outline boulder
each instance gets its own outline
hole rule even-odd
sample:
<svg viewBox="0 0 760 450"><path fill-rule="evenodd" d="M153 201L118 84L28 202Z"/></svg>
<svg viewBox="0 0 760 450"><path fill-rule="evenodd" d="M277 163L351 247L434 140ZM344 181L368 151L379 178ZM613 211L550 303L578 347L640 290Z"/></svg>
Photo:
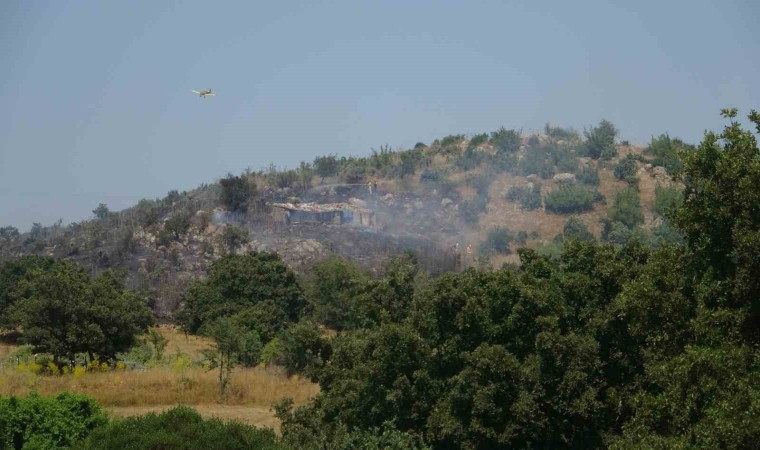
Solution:
<svg viewBox="0 0 760 450"><path fill-rule="evenodd" d="M441 201L440 205L445 208L450 206L454 203L451 199L447 198L443 198Z"/></svg>
<svg viewBox="0 0 760 450"><path fill-rule="evenodd" d="M574 174L570 173L561 173L554 175L553 180L558 183L563 184L575 184L576 182L576 178Z"/></svg>

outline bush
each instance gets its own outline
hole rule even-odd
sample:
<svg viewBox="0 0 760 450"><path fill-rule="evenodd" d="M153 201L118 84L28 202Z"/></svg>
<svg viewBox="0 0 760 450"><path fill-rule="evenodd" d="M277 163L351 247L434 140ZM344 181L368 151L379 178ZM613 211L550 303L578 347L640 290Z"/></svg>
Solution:
<svg viewBox="0 0 760 450"><path fill-rule="evenodd" d="M496 148L498 153L514 153L520 148L521 142L521 133L513 129L508 130L502 127L498 130L491 133L491 142Z"/></svg>
<svg viewBox="0 0 760 450"><path fill-rule="evenodd" d="M476 190L478 196L482 196L488 198L489 192L490 187L493 180L493 176L489 173L485 173L477 175L472 175L467 178L467 183L471 186Z"/></svg>
<svg viewBox="0 0 760 450"><path fill-rule="evenodd" d="M480 252L484 254L497 253L509 253L510 249L509 247L512 237L510 230L506 227L495 227L490 230L485 240L480 244Z"/></svg>
<svg viewBox="0 0 760 450"><path fill-rule="evenodd" d="M255 185L251 183L243 176L235 176L230 173L227 177L220 180L221 191L220 196L220 202L228 209L232 211L239 211L246 212L250 201L255 198L257 194Z"/></svg>
<svg viewBox="0 0 760 450"><path fill-rule="evenodd" d="M671 139L668 135L664 134L660 136L652 139L649 145L645 150L645 154L653 156L652 163L654 165L664 167L667 173L671 175L677 174L681 172L683 164L678 153L689 149L694 148L677 139Z"/></svg>
<svg viewBox="0 0 760 450"><path fill-rule="evenodd" d="M615 166L614 173L615 177L630 184L637 184L637 179L636 175L638 167L637 158L631 154L629 154L624 158Z"/></svg>
<svg viewBox="0 0 760 450"><path fill-rule="evenodd" d="M585 166L581 168L575 172L576 178L580 183L593 186L598 186L600 182L599 177L598 168Z"/></svg>
<svg viewBox="0 0 760 450"><path fill-rule="evenodd" d="M488 199L482 196L476 196L474 199L462 202L459 209L461 218L467 223L472 224L477 224L479 220L479 214L486 211Z"/></svg>
<svg viewBox="0 0 760 450"><path fill-rule="evenodd" d="M470 141L468 147L476 147L488 141L488 135L487 133L484 133L473 136Z"/></svg>
<svg viewBox="0 0 760 450"><path fill-rule="evenodd" d="M595 195L591 191L584 187L575 185L561 187L547 194L545 201L545 206L548 211L565 214L581 212L591 210L593 207Z"/></svg>
<svg viewBox="0 0 760 450"><path fill-rule="evenodd" d="M33 392L27 398L7 397L0 397L0 448L66 448L85 437L95 428L106 423L107 419L96 402L86 395L63 392L54 397L42 397Z"/></svg>
<svg viewBox="0 0 760 450"><path fill-rule="evenodd" d="M456 134L458 135L449 135L443 138L440 143L441 147L447 147L458 143L465 139L465 135L461 134Z"/></svg>
<svg viewBox="0 0 760 450"><path fill-rule="evenodd" d="M655 191L655 197L654 212L663 217L665 217L674 209L678 208L682 205L684 200L683 191L674 187L664 187L657 185Z"/></svg>
<svg viewBox="0 0 760 450"><path fill-rule="evenodd" d="M507 201L518 202L523 210L534 210L541 207L541 186L536 183L531 189L515 186L510 188L506 196Z"/></svg>
<svg viewBox="0 0 760 450"><path fill-rule="evenodd" d="M483 154L474 147L469 146L457 160L455 164L460 170L467 171L471 170L477 167L481 164L483 158L482 157Z"/></svg>
<svg viewBox="0 0 760 450"><path fill-rule="evenodd" d="M245 228L232 225L227 225L219 236L219 241L229 252L233 252L249 242L249 231Z"/></svg>
<svg viewBox="0 0 760 450"><path fill-rule="evenodd" d="M564 238L582 241L593 241L594 237L583 222L578 217L570 217L563 228L563 234Z"/></svg>
<svg viewBox="0 0 760 450"><path fill-rule="evenodd" d="M337 174L339 166L339 162L336 155L330 155L326 156L322 156L314 158L313 166L317 175L323 180L327 177L333 176Z"/></svg>
<svg viewBox="0 0 760 450"><path fill-rule="evenodd" d="M643 222L643 214L640 202L640 198L638 192L630 186L620 191L616 192L613 206L609 210L608 215L611 221L616 222L621 222L629 228L631 228Z"/></svg>
<svg viewBox="0 0 760 450"><path fill-rule="evenodd" d="M606 159L614 157L618 154L614 142L618 132L612 123L606 120L602 120L598 126L584 132L586 139L587 139L582 148L584 155L596 159L602 158Z"/></svg>
<svg viewBox="0 0 760 450"><path fill-rule="evenodd" d="M248 449L275 450L286 448L278 444L274 431L270 429L262 429L236 422L223 422L218 419L205 420L193 409L181 405L160 414L151 413L144 416L119 419L95 430L79 448L90 450L132 449L137 450L150 450L154 449L171 450L217 449L222 450Z"/></svg>
<svg viewBox="0 0 760 450"><path fill-rule="evenodd" d="M320 368L329 359L332 349L329 342L323 337L323 333L315 323L307 321L303 321L293 325L280 334L279 338L282 344L282 358L283 364L289 376L298 373L304 374L316 382Z"/></svg>
<svg viewBox="0 0 760 450"><path fill-rule="evenodd" d="M527 241L528 237L528 235L527 231L523 230L517 232L514 238L516 243L521 246L524 246Z"/></svg>

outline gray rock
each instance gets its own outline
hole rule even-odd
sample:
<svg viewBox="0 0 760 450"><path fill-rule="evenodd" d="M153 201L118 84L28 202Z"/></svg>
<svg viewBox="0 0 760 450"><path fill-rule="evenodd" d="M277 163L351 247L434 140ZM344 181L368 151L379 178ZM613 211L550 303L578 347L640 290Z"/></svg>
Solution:
<svg viewBox="0 0 760 450"><path fill-rule="evenodd" d="M576 182L576 178L574 174L570 173L561 173L554 175L553 180L558 183L563 184L575 184Z"/></svg>

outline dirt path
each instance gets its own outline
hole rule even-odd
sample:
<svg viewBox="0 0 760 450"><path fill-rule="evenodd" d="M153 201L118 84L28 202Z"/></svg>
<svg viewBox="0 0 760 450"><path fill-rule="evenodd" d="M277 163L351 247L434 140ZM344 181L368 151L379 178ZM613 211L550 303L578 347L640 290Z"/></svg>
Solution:
<svg viewBox="0 0 760 450"><path fill-rule="evenodd" d="M235 420L255 426L272 428L279 433L279 421L269 407L237 405L207 404L201 405L188 405L205 418L216 417L226 421ZM104 407L108 412L117 417L125 417L139 415L143 415L152 412L158 413L171 408L176 405L147 405L149 406Z"/></svg>

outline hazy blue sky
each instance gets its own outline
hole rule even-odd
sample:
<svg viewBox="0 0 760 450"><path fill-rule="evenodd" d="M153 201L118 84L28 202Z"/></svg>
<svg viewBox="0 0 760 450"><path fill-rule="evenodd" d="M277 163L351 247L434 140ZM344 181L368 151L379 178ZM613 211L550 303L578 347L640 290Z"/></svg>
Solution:
<svg viewBox="0 0 760 450"><path fill-rule="evenodd" d="M581 129L606 117L621 129L621 138L644 144L651 135L666 132L696 143L705 129L720 129L719 108L733 105L745 112L760 105L760 1L698 1L358 1L177 2L161 1L7 1L0 2L0 224L28 228L34 220L47 225L62 217L66 223L88 217L100 201L120 210L144 197L155 198L172 189L186 190L232 172L274 164L290 166L326 153L365 154L384 143L403 148L449 134L490 131L501 126L538 130L545 122ZM212 87L219 95L203 101L189 91Z"/></svg>

